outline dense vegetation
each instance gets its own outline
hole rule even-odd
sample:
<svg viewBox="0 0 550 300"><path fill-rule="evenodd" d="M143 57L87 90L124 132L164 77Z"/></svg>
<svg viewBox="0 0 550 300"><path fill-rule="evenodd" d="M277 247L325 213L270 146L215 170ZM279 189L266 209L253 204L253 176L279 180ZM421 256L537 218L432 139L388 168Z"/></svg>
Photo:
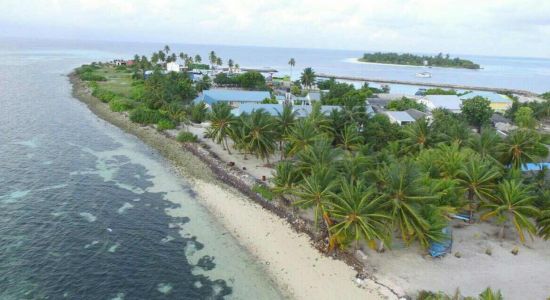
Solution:
<svg viewBox="0 0 550 300"><path fill-rule="evenodd" d="M535 101L524 103L519 102L516 97L512 97L513 101L512 106L506 111L505 116L510 119L514 121L519 125L523 127L534 128L541 123L550 120L550 92L546 93L541 95L543 100L544 101L537 102Z"/></svg>
<svg viewBox="0 0 550 300"><path fill-rule="evenodd" d="M424 104L416 102L414 99L412 99L405 97L400 98L402 99L397 100L393 100L389 102L386 106L387 109L393 111L404 111L410 109L415 109L424 112L426 111L426 107Z"/></svg>
<svg viewBox="0 0 550 300"><path fill-rule="evenodd" d="M378 52L374 53L366 53L359 60L363 62L367 62L389 64L410 65L421 66L425 65L430 66L459 68L476 69L481 67L471 61L458 58L451 58L448 54L444 56L441 52L435 56L416 55L408 53L401 54L395 53L387 53Z"/></svg>
<svg viewBox="0 0 550 300"><path fill-rule="evenodd" d="M221 73L216 75L213 82L220 86L224 86L239 87L244 89L253 90L268 90L264 76L258 72L251 71L246 73L238 74L233 74Z"/></svg>

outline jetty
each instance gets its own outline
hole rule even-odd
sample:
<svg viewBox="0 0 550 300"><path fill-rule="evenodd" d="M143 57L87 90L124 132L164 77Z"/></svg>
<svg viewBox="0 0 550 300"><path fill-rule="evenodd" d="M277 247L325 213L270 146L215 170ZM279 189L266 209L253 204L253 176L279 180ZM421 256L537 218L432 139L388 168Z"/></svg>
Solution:
<svg viewBox="0 0 550 300"><path fill-rule="evenodd" d="M538 94L525 90L503 88L487 87L452 84L440 83L436 83L413 81L382 79L361 77L329 74L324 73L320 73L315 76L321 78L332 78L342 80L368 82L388 84L397 84L418 86L422 86L444 88L466 90L484 91L500 93L505 94L512 94L525 96L530 97L537 97Z"/></svg>

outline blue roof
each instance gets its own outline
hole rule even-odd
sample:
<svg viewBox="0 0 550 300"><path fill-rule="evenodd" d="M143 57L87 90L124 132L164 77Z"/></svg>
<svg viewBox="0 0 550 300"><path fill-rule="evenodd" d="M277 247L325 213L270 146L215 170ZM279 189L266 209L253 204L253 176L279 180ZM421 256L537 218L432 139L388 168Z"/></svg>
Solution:
<svg viewBox="0 0 550 300"><path fill-rule="evenodd" d="M272 104L250 103L242 103L239 107L232 110L232 113L237 116L243 113L250 113L255 110L263 109L272 116L276 116L280 112L282 112L283 108L283 104ZM297 117L306 117L311 113L312 107L305 105L294 105L292 110L297 113ZM332 106L326 105L321 107L321 112L326 115L335 110L339 110L342 108L339 106Z"/></svg>
<svg viewBox="0 0 550 300"><path fill-rule="evenodd" d="M248 91L238 90L216 89L206 90L193 101L198 102L202 101L208 104L212 104L218 102L251 102L258 103L262 101L267 98L271 98L270 92L264 91Z"/></svg>
<svg viewBox="0 0 550 300"><path fill-rule="evenodd" d="M550 162L546 162L544 163L528 163L523 165L522 167L522 171L540 171L544 168L550 169Z"/></svg>
<svg viewBox="0 0 550 300"><path fill-rule="evenodd" d="M473 91L459 97L462 100L470 99L479 96L487 99L492 102L499 102L510 103L512 102L510 98L504 95L498 94L498 93L483 91Z"/></svg>

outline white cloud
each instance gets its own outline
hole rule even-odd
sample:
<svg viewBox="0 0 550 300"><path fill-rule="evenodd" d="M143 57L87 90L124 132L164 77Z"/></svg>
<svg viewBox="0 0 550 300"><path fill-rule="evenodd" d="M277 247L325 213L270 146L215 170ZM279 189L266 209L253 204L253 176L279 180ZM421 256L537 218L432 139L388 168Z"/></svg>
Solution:
<svg viewBox="0 0 550 300"><path fill-rule="evenodd" d="M27 0L15 1L0 0L0 35L24 35L98 39L114 39L213 44L237 44L294 47L338 48L349 49L463 53L501 55L550 56L550 45L547 41L550 33L550 1L542 0L379 0L307 0L301 1L279 0L211 0L207 1L191 0L182 1L160 0L151 1L83 0L78 1L64 0L49 1Z"/></svg>

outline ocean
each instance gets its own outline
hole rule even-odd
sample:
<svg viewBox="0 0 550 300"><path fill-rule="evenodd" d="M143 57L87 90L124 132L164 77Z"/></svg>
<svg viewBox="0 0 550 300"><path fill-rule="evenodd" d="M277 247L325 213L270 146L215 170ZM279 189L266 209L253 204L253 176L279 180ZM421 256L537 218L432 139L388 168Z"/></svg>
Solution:
<svg viewBox="0 0 550 300"><path fill-rule="evenodd" d="M263 269L197 201L185 178L178 177L158 153L134 137L99 119L71 95L71 88L67 75L72 69L84 63L131 57L135 54L149 54L161 48L164 44L6 39L0 41L0 299L278 299L282 297ZM289 60L292 56L297 62L291 73L295 79L304 67L313 67L317 72L391 79L420 80L413 76L424 67L407 67L357 63L353 59L362 55L361 51L301 49L171 44L173 51L201 55L205 61L211 49L226 61L230 58L244 67L271 67L279 70L281 74L290 74ZM485 86L524 89L536 92L550 91L550 59L461 56L482 65L482 70L432 68L430 81Z"/></svg>

